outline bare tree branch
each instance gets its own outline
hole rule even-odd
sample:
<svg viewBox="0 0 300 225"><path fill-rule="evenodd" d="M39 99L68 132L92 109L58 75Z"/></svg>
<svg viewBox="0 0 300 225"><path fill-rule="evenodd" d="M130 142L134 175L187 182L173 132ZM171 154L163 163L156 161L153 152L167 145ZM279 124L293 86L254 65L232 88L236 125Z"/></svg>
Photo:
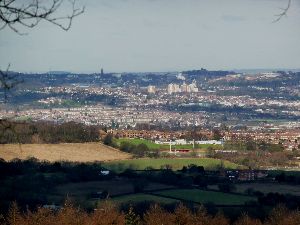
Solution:
<svg viewBox="0 0 300 225"><path fill-rule="evenodd" d="M1 69L0 72L0 88L3 92L4 96L4 103L7 103L8 97L9 92L15 87L19 84L23 82L18 76L17 74L10 73L9 71L10 65L8 65L8 66L5 72L4 73Z"/></svg>
<svg viewBox="0 0 300 225"><path fill-rule="evenodd" d="M273 23L277 22L282 19L283 16L287 16L287 13L291 5L292 0L288 0L288 4L287 4L286 8L281 8L282 12L279 14L275 15L275 17L277 17L273 22Z"/></svg>
<svg viewBox="0 0 300 225"><path fill-rule="evenodd" d="M9 64L5 72L1 70L0 71L0 90L3 91L4 99L4 104L6 104L8 100L8 95L10 91L20 83L23 82L20 78L19 80L18 74L14 74L9 72L10 65ZM20 140L19 135L15 128L17 124L16 122L13 122L15 118L14 117L10 118L8 117L4 117L6 118L0 118L0 143L3 143L3 139L7 133L13 133L17 139L20 148L21 150Z"/></svg>
<svg viewBox="0 0 300 225"><path fill-rule="evenodd" d="M66 31L70 29L73 19L83 13L85 9L84 7L78 8L76 6L76 0L67 0L69 1L61 0L28 0L26 4L21 0L0 0L0 30L8 27L15 32L19 34L25 34L19 31L18 26L29 28L33 28L38 25L42 21L46 21L55 25ZM60 16L58 10L64 3L70 5L71 9L69 14L67 15Z"/></svg>

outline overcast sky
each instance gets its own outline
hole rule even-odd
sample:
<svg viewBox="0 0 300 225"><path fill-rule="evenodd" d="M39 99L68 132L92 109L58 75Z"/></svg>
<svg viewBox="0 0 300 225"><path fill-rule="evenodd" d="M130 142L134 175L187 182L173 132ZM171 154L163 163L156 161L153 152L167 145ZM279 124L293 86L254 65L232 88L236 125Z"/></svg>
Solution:
<svg viewBox="0 0 300 225"><path fill-rule="evenodd" d="M31 30L24 30L29 35L21 36L6 28L0 32L0 69L5 69L10 62L13 71L34 71L39 72L53 70L60 70L78 72L87 72L100 71L101 66L106 71L114 72L153 71L177 71L202 68L213 69L242 69L265 68L300 68L300 0L293 0L288 16L276 23L272 23L281 8L287 6L287 0L85 0L78 3L86 5L86 12L75 19L72 28L67 32L47 23L41 23L39 27Z"/></svg>

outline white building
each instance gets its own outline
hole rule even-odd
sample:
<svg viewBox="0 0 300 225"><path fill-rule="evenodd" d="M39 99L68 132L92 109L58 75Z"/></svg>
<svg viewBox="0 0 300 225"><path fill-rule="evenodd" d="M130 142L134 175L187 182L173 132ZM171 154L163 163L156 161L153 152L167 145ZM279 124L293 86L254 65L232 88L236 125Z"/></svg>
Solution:
<svg viewBox="0 0 300 225"><path fill-rule="evenodd" d="M196 81L194 81L190 84L186 84L185 82L185 80L181 86L172 83L168 85L167 90L168 94L183 92L183 93L198 92L198 90L197 86Z"/></svg>
<svg viewBox="0 0 300 225"><path fill-rule="evenodd" d="M167 90L168 94L177 93L181 91L180 87L179 86L179 85L171 83L171 84L168 85Z"/></svg>
<svg viewBox="0 0 300 225"><path fill-rule="evenodd" d="M150 93L155 94L156 92L156 87L152 85L149 85L147 89L148 93Z"/></svg>

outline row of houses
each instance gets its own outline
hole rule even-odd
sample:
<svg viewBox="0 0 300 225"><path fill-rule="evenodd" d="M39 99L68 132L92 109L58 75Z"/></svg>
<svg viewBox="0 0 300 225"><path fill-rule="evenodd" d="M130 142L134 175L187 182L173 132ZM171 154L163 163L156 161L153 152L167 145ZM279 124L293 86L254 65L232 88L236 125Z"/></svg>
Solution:
<svg viewBox="0 0 300 225"><path fill-rule="evenodd" d="M276 132L254 132L246 131L240 132L242 131L234 132L228 132L224 134L224 140L247 140L251 139L255 141L263 141L274 144L278 144L280 142L286 141L297 142L300 138L300 130L290 130L292 131Z"/></svg>
<svg viewBox="0 0 300 225"><path fill-rule="evenodd" d="M167 131L147 130L112 130L111 132L116 136L117 136L121 138L136 138L153 139L151 140L159 139L163 139L167 140L174 139L181 139L187 136L191 132L182 130L183 131ZM200 130L202 131L197 131L195 132L195 136L200 136L204 138L205 139L209 140L213 139L213 132L210 130Z"/></svg>
<svg viewBox="0 0 300 225"><path fill-rule="evenodd" d="M150 130L113 130L112 133L120 138L136 138L153 139L168 139L166 140L175 139L180 139L186 132L183 131L173 132Z"/></svg>
<svg viewBox="0 0 300 225"><path fill-rule="evenodd" d="M266 178L268 175L266 171L260 170L252 170L248 169L250 170L227 170L222 172L221 175L222 176L228 178L229 180L248 181L252 181Z"/></svg>

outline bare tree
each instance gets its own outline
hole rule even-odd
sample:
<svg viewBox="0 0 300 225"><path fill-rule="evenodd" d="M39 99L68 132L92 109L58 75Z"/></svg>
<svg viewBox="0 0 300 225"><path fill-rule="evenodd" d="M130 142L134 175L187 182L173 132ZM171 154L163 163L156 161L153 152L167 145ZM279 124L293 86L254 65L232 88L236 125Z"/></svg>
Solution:
<svg viewBox="0 0 300 225"><path fill-rule="evenodd" d="M288 0L287 6L285 8L281 8L281 13L280 13L274 16L277 18L273 21L274 23L277 22L283 18L281 17L287 16L287 13L291 6L292 0Z"/></svg>
<svg viewBox="0 0 300 225"><path fill-rule="evenodd" d="M28 28L28 29L36 27L41 21L46 21L66 31L68 31L71 27L73 19L84 12L84 7L76 7L76 0L0 0L0 31L7 27L9 28L18 34L25 34L19 30L22 28ZM9 71L10 66L8 66L5 72L0 69L0 91L3 92L3 103L6 104L8 100L9 92L21 82L17 74L14 74ZM6 117L4 118L0 118L0 140L4 136L6 132L13 132L19 141L18 135L15 130L16 123L11 121L15 119ZM62 9L68 5L69 14L62 13Z"/></svg>
<svg viewBox="0 0 300 225"><path fill-rule="evenodd" d="M84 7L76 7L76 0L16 0L0 0L0 30L8 27L12 30L19 34L24 34L20 32L19 27L32 28L36 27L41 21L46 21L57 26L66 31L70 29L73 19L78 16L84 12ZM65 7L65 4L72 8L68 10L70 11L68 15L61 15L61 10L59 11L60 8Z"/></svg>
<svg viewBox="0 0 300 225"><path fill-rule="evenodd" d="M1 71L0 69L0 90L3 94L3 104L6 105L10 92L14 88L23 81L19 78L18 74L14 74L9 71L10 65L9 65L6 70L7 71ZM6 133L13 133L17 139L19 143L19 136L17 132L16 131L15 127L17 124L12 121L16 118L12 117L7 116L0 118L0 143L3 143L3 137L4 139Z"/></svg>
<svg viewBox="0 0 300 225"><path fill-rule="evenodd" d="M4 103L7 103L9 92L20 83L22 82L22 81L17 74L11 74L9 71L10 65L9 65L6 70L5 72L0 70L0 88L3 92Z"/></svg>

